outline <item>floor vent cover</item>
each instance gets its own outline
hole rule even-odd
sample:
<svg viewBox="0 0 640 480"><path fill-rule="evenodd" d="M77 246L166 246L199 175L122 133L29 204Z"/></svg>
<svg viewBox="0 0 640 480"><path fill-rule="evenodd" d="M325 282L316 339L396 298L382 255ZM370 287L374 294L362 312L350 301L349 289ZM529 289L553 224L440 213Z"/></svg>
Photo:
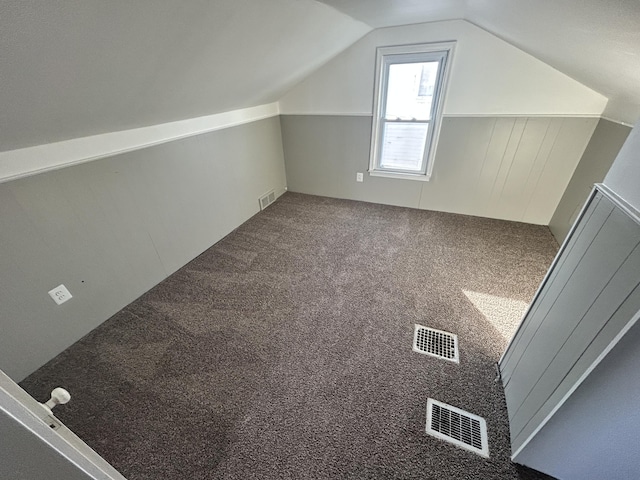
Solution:
<svg viewBox="0 0 640 480"><path fill-rule="evenodd" d="M429 398L427 404L427 412L426 433L433 436L451 443L487 458L489 454L486 423L483 418L444 403Z"/></svg>
<svg viewBox="0 0 640 480"><path fill-rule="evenodd" d="M454 362L459 364L458 342L457 335L415 324L413 351L433 356Z"/></svg>
<svg viewBox="0 0 640 480"><path fill-rule="evenodd" d="M268 206L274 202L276 198L275 196L275 192L272 190L261 197L259 198L260 208L262 210L263 210Z"/></svg>

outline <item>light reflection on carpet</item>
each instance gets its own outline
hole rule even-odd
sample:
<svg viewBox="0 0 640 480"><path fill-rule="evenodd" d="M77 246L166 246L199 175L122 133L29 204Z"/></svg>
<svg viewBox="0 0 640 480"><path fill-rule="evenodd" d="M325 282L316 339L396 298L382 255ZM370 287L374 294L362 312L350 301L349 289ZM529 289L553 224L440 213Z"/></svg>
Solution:
<svg viewBox="0 0 640 480"><path fill-rule="evenodd" d="M496 296L485 293L463 290L464 294L480 313L492 324L505 340L509 340L512 337L529 305L527 302L519 300Z"/></svg>

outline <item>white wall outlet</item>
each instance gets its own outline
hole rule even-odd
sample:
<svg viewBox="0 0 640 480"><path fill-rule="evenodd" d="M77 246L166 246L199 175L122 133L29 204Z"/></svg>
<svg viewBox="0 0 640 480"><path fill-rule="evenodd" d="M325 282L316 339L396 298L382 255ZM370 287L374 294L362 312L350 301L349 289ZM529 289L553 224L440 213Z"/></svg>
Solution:
<svg viewBox="0 0 640 480"><path fill-rule="evenodd" d="M357 172L356 177L356 181L359 182L363 182L363 173L361 172Z"/></svg>
<svg viewBox="0 0 640 480"><path fill-rule="evenodd" d="M52 299L59 305L69 300L72 296L66 287L62 284L48 292Z"/></svg>

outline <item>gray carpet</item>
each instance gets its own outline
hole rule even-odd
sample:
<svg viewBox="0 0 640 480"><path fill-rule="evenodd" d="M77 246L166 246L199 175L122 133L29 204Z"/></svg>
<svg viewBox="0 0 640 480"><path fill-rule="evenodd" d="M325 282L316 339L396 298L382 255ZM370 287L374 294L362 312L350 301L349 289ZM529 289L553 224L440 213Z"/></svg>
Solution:
<svg viewBox="0 0 640 480"><path fill-rule="evenodd" d="M547 227L289 193L130 305L22 382L22 387L42 402L58 384L72 391L72 402L57 409L57 416L129 479L335 479L339 478L456 479L532 479L548 477L510 463L506 409L501 386L495 382L496 363L558 248ZM490 458L485 459L424 434L426 398L432 397L484 417L488 423ZM461 347L459 365L411 352L414 323L457 333Z"/></svg>

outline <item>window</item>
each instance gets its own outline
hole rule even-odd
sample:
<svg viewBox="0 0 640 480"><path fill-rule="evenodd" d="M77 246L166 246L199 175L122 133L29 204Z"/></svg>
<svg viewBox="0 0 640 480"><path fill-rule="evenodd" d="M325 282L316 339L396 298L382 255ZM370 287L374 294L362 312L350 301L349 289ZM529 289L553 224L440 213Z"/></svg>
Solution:
<svg viewBox="0 0 640 480"><path fill-rule="evenodd" d="M447 75L454 43L441 43L379 48L377 54L377 70L370 166L369 171L371 175L387 176L425 180L430 178L439 129Z"/></svg>

